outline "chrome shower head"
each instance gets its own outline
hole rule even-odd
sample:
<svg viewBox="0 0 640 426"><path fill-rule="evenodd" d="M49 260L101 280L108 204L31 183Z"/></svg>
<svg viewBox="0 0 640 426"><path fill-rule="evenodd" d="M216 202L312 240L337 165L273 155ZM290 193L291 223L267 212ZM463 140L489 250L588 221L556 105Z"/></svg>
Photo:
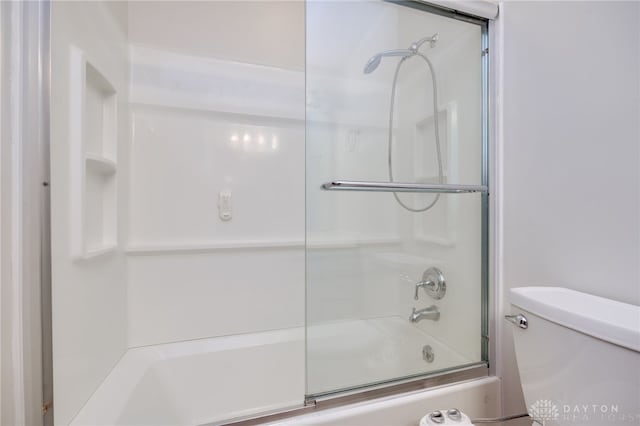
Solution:
<svg viewBox="0 0 640 426"><path fill-rule="evenodd" d="M383 57L392 56L410 57L415 53L408 49L399 49L397 50L392 50L381 52L371 57L367 62L363 70L364 74L368 74L374 71L379 65Z"/></svg>
<svg viewBox="0 0 640 426"><path fill-rule="evenodd" d="M390 56L402 56L403 58L407 58L417 54L419 49L424 43L429 42L431 47L433 48L439 39L439 34L436 33L431 36L425 37L411 44L408 49L391 50L378 53L370 58L365 65L363 72L366 74L373 72L379 65L383 57Z"/></svg>
<svg viewBox="0 0 640 426"><path fill-rule="evenodd" d="M363 71L366 75L374 71L379 65L381 61L382 56L380 54L376 54L369 59L365 65Z"/></svg>

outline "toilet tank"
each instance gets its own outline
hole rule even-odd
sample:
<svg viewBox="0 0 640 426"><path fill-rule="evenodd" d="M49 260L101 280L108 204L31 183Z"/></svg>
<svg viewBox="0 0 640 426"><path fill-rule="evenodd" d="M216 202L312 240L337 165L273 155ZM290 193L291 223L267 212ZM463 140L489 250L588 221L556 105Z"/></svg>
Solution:
<svg viewBox="0 0 640 426"><path fill-rule="evenodd" d="M526 327L517 321L512 325L518 369L528 411L538 422L548 425L583 425L640 424L640 307L603 298L560 287L522 287L510 290L511 314L526 316Z"/></svg>

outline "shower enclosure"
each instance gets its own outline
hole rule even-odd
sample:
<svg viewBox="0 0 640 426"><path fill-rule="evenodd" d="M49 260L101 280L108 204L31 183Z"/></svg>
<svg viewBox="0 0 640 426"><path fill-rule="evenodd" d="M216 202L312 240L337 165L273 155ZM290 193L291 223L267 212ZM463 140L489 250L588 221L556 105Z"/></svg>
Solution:
<svg viewBox="0 0 640 426"><path fill-rule="evenodd" d="M161 1L73 2L51 2L51 94L52 350L55 424L197 424L222 423L286 411L294 414L376 390L377 395L488 374L487 280L488 230L487 21L420 2Z"/></svg>

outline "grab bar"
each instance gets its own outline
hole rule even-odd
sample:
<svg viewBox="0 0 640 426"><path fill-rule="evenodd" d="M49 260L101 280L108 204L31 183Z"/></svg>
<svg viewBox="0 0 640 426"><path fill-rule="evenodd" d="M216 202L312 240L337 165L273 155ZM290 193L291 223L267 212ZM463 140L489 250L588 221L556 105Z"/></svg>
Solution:
<svg viewBox="0 0 640 426"><path fill-rule="evenodd" d="M488 188L484 185L466 185L444 184L429 184L407 183L385 182L355 181L349 181L337 180L322 184L322 189L329 190L362 191L387 192L429 193L488 193Z"/></svg>

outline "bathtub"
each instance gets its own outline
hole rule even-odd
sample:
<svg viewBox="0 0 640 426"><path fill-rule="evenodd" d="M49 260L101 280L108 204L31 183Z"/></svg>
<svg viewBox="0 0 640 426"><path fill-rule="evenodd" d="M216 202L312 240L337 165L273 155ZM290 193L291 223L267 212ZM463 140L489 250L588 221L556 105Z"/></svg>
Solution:
<svg viewBox="0 0 640 426"><path fill-rule="evenodd" d="M75 417L71 425L200 425L272 411L302 406L305 394L305 373L314 393L340 386L347 387L362 382L363 378L371 381L403 375L407 372L438 370L469 362L401 317L389 317L314 325L308 329L310 353L309 371L305 372L305 331L303 327L150 346L129 349ZM436 358L428 364L422 357L422 348L426 343L432 347Z"/></svg>
<svg viewBox="0 0 640 426"><path fill-rule="evenodd" d="M421 418L431 411L456 407L462 410L471 418L493 418L499 415L499 400L500 380L495 377L487 377L433 388L427 390L417 391L394 396L317 412L288 419L264 424L274 426L409 426L417 426ZM502 424L512 426L531 426L531 421L518 420L509 422L494 424L498 426Z"/></svg>

